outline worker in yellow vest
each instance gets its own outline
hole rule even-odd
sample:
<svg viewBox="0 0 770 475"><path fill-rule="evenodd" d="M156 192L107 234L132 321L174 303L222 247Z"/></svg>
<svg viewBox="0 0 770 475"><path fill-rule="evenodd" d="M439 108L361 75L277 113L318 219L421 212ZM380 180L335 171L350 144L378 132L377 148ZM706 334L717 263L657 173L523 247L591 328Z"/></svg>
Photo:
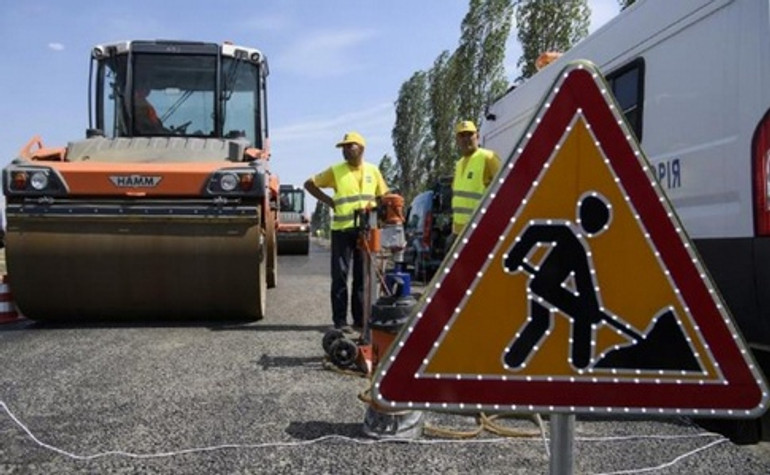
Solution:
<svg viewBox="0 0 770 475"><path fill-rule="evenodd" d="M363 325L364 279L364 251L357 247L358 230L355 226L354 217L354 210L377 206L377 199L388 192L388 188L379 170L375 165L364 162L364 152L366 144L364 139L358 132L348 132L335 147L341 148L345 161L332 166L307 180L304 184L305 189L314 197L329 206L334 212L331 227L331 290L332 318L334 327L348 333L361 330ZM352 261L353 271L353 286L350 298L350 307L352 319L352 327L347 323L348 303L348 277ZM335 191L333 197L327 194L320 188L331 188Z"/></svg>
<svg viewBox="0 0 770 475"><path fill-rule="evenodd" d="M456 163L452 191L452 211L453 215L452 234L448 239L446 249L448 250L469 221L485 192L502 165L498 155L493 151L479 147L479 135L474 122L465 120L458 123L455 129L456 137L456 143L461 155Z"/></svg>

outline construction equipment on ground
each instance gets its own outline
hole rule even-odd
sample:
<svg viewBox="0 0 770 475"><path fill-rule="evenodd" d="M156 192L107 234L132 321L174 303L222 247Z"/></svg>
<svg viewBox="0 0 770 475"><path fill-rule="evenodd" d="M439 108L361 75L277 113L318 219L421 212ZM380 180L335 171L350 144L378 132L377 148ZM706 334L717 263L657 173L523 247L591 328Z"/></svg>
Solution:
<svg viewBox="0 0 770 475"><path fill-rule="evenodd" d="M280 197L280 206L277 233L278 255L291 254L308 255L310 246L310 220L305 211L305 190L300 187L282 184L279 189Z"/></svg>
<svg viewBox="0 0 770 475"><path fill-rule="evenodd" d="M279 181L270 171L266 102L268 69L266 56L256 49L237 45L182 41L129 41L95 46L91 52L89 123L85 139L71 141L63 148L46 148L36 136L3 171L3 187L6 198L6 259L16 304L26 317L39 320L132 318L151 319L191 318L257 320L265 315L266 288L277 283L277 251L275 226Z"/></svg>
<svg viewBox="0 0 770 475"><path fill-rule="evenodd" d="M355 222L359 233L358 246L365 252L364 273L365 278L363 328L358 338L352 338L337 329L330 330L323 336L322 345L330 360L337 368L358 370L370 378L379 362L386 354L417 302L411 292L411 277L404 269L403 253L406 243L404 235L404 200L399 194L387 194L378 208L357 210ZM422 432L422 413L418 411L389 411L367 398L368 405L363 424L363 432L373 438L414 438Z"/></svg>

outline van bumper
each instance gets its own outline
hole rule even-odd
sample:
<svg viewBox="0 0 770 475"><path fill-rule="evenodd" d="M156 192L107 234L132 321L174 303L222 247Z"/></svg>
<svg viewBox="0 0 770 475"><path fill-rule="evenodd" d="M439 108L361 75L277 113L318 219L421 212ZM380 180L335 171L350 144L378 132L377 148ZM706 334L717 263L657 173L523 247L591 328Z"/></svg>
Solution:
<svg viewBox="0 0 770 475"><path fill-rule="evenodd" d="M697 249L715 284L719 290L766 380L770 380L770 237L751 238L707 239L694 240ZM701 419L697 422L707 429L722 433L738 444L752 444L761 440L770 441L770 411L759 418L748 420L724 419Z"/></svg>
<svg viewBox="0 0 770 475"><path fill-rule="evenodd" d="M770 352L770 238L754 238L702 239L694 241L697 249L713 280L729 308L733 318L751 348Z"/></svg>

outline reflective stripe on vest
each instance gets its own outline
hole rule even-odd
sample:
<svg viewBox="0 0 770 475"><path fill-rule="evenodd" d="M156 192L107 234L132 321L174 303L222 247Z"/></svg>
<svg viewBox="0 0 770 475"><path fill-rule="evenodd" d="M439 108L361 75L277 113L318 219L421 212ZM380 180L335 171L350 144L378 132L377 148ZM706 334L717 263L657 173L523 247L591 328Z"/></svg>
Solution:
<svg viewBox="0 0 770 475"><path fill-rule="evenodd" d="M475 210L485 191L484 178L484 173L487 155L489 151L482 149L477 149L468 159L464 170L459 170L462 164L462 160L457 161L453 184L452 205L453 219L455 224L463 226L469 221L471 216Z"/></svg>
<svg viewBox="0 0 770 475"><path fill-rule="evenodd" d="M335 205L334 214L331 225L331 230L340 230L354 227L354 210L366 208L368 206L375 206L375 193L377 186L376 173L377 169L373 164L363 163L362 178L360 183L345 161L332 167L336 186L336 191L333 198Z"/></svg>

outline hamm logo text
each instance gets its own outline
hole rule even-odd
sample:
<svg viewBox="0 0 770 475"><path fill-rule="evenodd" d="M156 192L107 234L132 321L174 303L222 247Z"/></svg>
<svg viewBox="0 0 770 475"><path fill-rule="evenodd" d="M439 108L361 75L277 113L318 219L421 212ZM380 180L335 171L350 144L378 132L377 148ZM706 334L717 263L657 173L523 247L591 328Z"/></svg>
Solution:
<svg viewBox="0 0 770 475"><path fill-rule="evenodd" d="M163 178L160 176L126 175L125 175L109 176L112 183L117 187L156 187Z"/></svg>

